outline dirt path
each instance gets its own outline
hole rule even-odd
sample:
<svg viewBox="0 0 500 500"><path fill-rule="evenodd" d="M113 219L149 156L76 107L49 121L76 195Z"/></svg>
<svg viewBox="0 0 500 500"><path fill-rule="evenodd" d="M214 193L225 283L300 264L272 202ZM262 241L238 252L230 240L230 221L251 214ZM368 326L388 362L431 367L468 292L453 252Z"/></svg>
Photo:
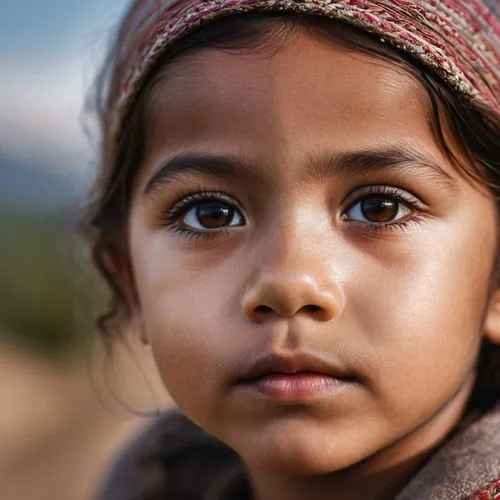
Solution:
<svg viewBox="0 0 500 500"><path fill-rule="evenodd" d="M102 404L90 382L88 365L82 360L63 366L54 366L9 345L0 345L0 499L5 500L93 500L97 484L117 449L139 427L146 423L146 419L130 414L114 402L112 395L97 381L97 392L107 407ZM133 357L124 349L117 353L113 380L120 380L120 386L113 390L132 407L143 410L154 409L156 399L160 408L171 404L158 378L146 348L134 346ZM102 373L103 360L94 359L94 373Z"/></svg>

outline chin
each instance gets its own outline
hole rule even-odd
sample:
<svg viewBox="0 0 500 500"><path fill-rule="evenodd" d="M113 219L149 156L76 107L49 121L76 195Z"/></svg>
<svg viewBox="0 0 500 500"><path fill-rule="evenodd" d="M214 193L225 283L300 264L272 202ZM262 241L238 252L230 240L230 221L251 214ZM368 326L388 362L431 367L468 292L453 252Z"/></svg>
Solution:
<svg viewBox="0 0 500 500"><path fill-rule="evenodd" d="M247 466L267 470L282 475L305 476L325 475L347 469L353 465L358 461L352 459L348 454L344 454L339 450L333 453L311 452L311 454L302 453L298 453L294 450L274 450L269 447L259 453L253 452L246 461L245 456L243 459Z"/></svg>
<svg viewBox="0 0 500 500"><path fill-rule="evenodd" d="M268 470L278 474L302 476L322 475L342 470L350 467L366 458L370 453L366 450L357 449L352 444L356 442L349 439L339 439L340 436L325 436L323 432L317 435L296 433L293 435L277 430L270 436L263 433L254 439L250 437L244 445L234 447L248 467Z"/></svg>

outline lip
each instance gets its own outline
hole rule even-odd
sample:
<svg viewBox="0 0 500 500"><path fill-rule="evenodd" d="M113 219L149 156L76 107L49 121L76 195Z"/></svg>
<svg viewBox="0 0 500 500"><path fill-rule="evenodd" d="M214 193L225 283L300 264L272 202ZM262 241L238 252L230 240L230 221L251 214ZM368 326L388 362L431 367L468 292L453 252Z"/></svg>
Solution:
<svg viewBox="0 0 500 500"><path fill-rule="evenodd" d="M331 395L344 389L356 382L355 374L339 366L328 362L320 357L300 353L288 356L272 354L259 359L239 381L239 386L244 389L249 390L262 396L284 403L304 403L325 395Z"/></svg>

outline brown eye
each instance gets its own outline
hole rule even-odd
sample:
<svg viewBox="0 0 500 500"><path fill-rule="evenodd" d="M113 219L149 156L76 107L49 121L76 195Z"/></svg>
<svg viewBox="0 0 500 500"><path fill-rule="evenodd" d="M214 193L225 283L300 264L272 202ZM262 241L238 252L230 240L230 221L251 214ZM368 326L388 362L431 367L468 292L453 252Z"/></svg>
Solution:
<svg viewBox="0 0 500 500"><path fill-rule="evenodd" d="M344 215L344 219L376 224L385 224L394 222L408 215L411 211L406 205L394 197L388 196L374 196L376 195L365 198L353 205Z"/></svg>
<svg viewBox="0 0 500 500"><path fill-rule="evenodd" d="M229 205L219 201L212 201L199 204L191 208L185 215L182 222L187 226L197 230L210 229L218 229L229 226L242 225L242 218L238 211Z"/></svg>
<svg viewBox="0 0 500 500"><path fill-rule="evenodd" d="M234 210L230 207L221 204L221 203L216 202L202 204L196 207L196 213L197 219L203 227L210 228L217 228L228 225L231 221Z"/></svg>
<svg viewBox="0 0 500 500"><path fill-rule="evenodd" d="M361 202L361 211L365 218L371 222L384 223L392 221L397 216L399 208L399 204L396 200L385 197L372 197Z"/></svg>

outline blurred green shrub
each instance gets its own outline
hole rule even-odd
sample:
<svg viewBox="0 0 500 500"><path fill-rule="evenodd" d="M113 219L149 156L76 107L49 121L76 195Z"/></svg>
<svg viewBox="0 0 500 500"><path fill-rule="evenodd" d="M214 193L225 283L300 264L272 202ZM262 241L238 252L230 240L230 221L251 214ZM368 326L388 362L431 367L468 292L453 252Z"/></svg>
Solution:
<svg viewBox="0 0 500 500"><path fill-rule="evenodd" d="M2 209L0 213L0 338L37 351L44 355L58 357L65 356L82 346L94 330L93 315L103 302L103 289L98 284L94 272L85 256L84 244L75 237L75 224L61 215L14 211Z"/></svg>

